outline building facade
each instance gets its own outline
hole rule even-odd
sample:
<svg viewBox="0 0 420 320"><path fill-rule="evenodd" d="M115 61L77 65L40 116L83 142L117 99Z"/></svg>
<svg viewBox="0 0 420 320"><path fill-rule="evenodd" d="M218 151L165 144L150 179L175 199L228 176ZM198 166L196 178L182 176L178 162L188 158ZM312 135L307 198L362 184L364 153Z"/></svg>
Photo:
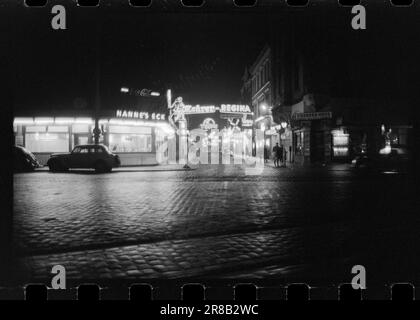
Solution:
<svg viewBox="0 0 420 320"><path fill-rule="evenodd" d="M284 84L282 77L278 48L268 44L267 43L261 51L251 67L246 69L249 73L249 77L243 77L243 83L242 92L246 92L246 88L250 86L250 102L254 111L254 129L260 129L264 131L265 139L265 145L268 150L270 155L273 148L276 143L284 147L284 158L290 162L293 160L292 139L292 134L290 122L290 108L284 105L284 99L283 95L285 91Z"/></svg>
<svg viewBox="0 0 420 320"><path fill-rule="evenodd" d="M291 43L282 47L283 41L277 41L263 48L258 58L249 70L251 85L251 99L254 112L255 128L264 129L266 144L271 148L277 142L285 147L288 161L299 164L341 162L348 162L363 153L374 155L389 152L390 148L408 149L413 146L410 140L413 124L409 113L399 112L400 108L408 103L403 100L370 99L361 97L341 96L332 90L324 90L322 83L328 82L328 73L319 74L310 59L303 54Z"/></svg>

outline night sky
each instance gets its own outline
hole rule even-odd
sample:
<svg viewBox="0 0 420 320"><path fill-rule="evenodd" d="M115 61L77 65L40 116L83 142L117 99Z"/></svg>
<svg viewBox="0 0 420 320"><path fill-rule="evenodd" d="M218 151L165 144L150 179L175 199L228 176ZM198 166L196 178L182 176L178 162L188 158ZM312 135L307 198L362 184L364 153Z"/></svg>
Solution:
<svg viewBox="0 0 420 320"><path fill-rule="evenodd" d="M351 67L347 68L353 82L367 91L388 94L405 95L416 91L418 80L414 65L417 61L418 35L410 15L406 18L379 10L368 15L368 30L359 33L350 29L350 8L336 10L338 14L327 16L327 12L284 12L280 14L240 12L186 14L178 13L140 13L134 9L122 11L115 10L103 12L93 9L67 10L67 31L54 31L50 26L51 14L49 8L23 11L22 25L13 25L10 60L12 65L11 80L14 99L14 109L19 110L49 110L75 108L93 109L95 93L95 61L99 58L101 74L101 107L105 109L115 109L121 106L139 103L135 98L122 95L119 91L120 87L147 88L164 93L169 87L175 96L182 96L187 103L204 104L237 103L240 99L241 78L245 68L255 60L260 50L271 36L281 37L286 22L300 27L300 35L296 41L311 41L315 50L331 62L331 69L319 71L334 73L334 69L357 59L358 69ZM163 99L156 104L165 107ZM102 31L97 32L99 24Z"/></svg>

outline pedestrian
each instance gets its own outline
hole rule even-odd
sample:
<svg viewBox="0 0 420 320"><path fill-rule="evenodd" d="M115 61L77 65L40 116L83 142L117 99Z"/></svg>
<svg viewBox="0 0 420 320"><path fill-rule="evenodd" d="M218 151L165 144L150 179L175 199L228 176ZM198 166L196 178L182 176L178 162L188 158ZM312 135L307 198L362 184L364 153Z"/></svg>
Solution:
<svg viewBox="0 0 420 320"><path fill-rule="evenodd" d="M279 163L281 156L281 151L279 146L277 142L276 144L273 148L273 153L274 165L275 167L279 167Z"/></svg>

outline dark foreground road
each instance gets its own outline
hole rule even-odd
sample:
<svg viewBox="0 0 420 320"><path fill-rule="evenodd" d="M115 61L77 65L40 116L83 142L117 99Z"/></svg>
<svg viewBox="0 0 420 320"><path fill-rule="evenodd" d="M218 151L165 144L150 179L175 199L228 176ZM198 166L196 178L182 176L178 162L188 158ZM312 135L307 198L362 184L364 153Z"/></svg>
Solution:
<svg viewBox="0 0 420 320"><path fill-rule="evenodd" d="M402 281L419 282L420 223L418 190L406 176L397 174L364 175L343 165L334 167L292 168L280 168L266 167L261 175L247 175L241 166L203 166L191 171L124 171L107 174L94 174L83 172L59 173L53 174L46 171L14 175L14 205L15 243L17 258L15 271L22 281L51 281L51 266L58 264L65 266L68 278L80 281L88 279L123 279L133 281L151 278L270 278L311 283L351 282L351 266L358 264L365 265L370 280L380 282Z"/></svg>

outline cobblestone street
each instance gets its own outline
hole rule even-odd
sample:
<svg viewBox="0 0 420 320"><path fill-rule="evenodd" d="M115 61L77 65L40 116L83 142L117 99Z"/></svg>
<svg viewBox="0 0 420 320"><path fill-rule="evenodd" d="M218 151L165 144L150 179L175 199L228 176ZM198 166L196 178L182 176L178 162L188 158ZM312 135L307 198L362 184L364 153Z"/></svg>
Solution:
<svg viewBox="0 0 420 320"><path fill-rule="evenodd" d="M201 166L192 170L118 170L109 174L96 174L80 171L54 174L43 170L32 173L14 174L14 230L16 250L19 255L19 271L26 280L50 279L51 267L56 264L65 265L69 279L131 279L203 277L223 278L242 277L296 279L323 279L328 274L349 279L351 266L358 264L369 266L378 274L392 272L395 278L417 276L418 265L412 264L418 251L420 218L415 210L418 205L415 188L402 176L394 174L363 175L346 166L298 168L274 168L269 164L260 175L247 175L241 166Z"/></svg>

